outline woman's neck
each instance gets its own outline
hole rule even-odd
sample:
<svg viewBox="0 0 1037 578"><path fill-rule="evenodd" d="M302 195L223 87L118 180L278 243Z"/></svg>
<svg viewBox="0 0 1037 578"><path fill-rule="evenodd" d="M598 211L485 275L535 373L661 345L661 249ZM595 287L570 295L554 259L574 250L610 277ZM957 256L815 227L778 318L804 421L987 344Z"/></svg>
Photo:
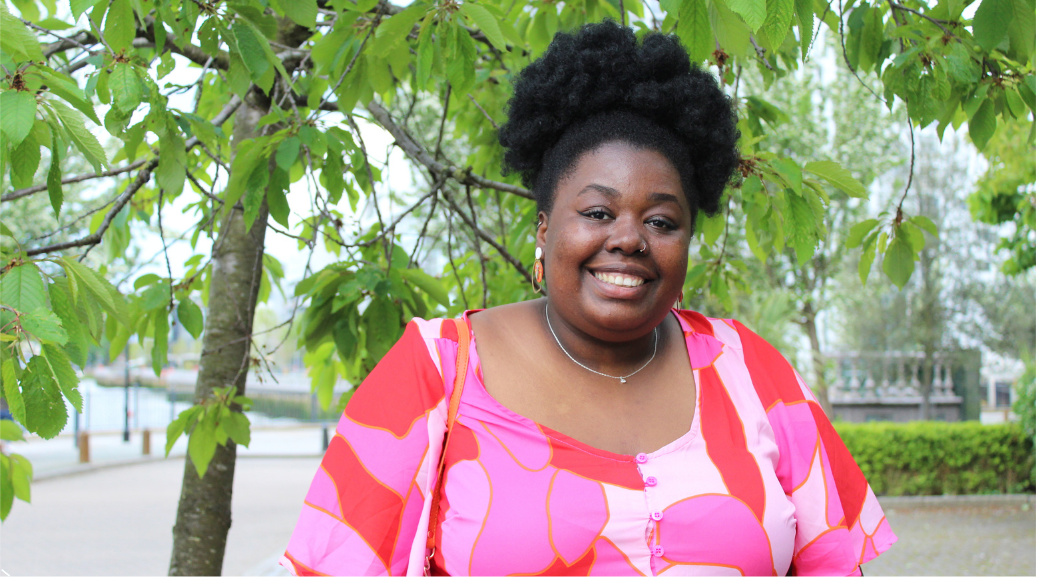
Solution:
<svg viewBox="0 0 1037 578"><path fill-rule="evenodd" d="M662 323L652 331L644 335L628 341L609 341L598 338L580 329L560 315L557 309L553 307L549 298L544 298L545 305L541 309L541 322L550 342L555 340L562 350L576 361L596 371L617 377L627 375L643 366L654 353L664 349L667 332L662 330Z"/></svg>

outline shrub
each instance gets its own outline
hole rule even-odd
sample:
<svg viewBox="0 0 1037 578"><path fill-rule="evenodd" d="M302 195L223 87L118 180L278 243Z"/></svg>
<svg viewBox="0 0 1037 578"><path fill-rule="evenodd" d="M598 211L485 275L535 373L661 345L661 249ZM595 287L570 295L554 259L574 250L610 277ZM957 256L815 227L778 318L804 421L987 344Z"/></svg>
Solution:
<svg viewBox="0 0 1037 578"><path fill-rule="evenodd" d="M1019 424L982 425L978 422L919 422L904 423L879 422L865 423L834 423L835 427L876 493L880 495L914 495L1031 493L1035 490L1034 469L1034 443Z"/></svg>

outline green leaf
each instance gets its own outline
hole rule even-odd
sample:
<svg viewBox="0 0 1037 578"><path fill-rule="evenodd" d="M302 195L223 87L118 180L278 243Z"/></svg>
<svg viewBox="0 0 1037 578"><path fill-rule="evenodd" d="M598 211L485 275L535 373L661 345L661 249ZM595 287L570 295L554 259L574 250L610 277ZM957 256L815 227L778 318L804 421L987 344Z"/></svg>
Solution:
<svg viewBox="0 0 1037 578"><path fill-rule="evenodd" d="M20 318L21 324L23 329L37 339L41 341L55 343L59 345L63 345L67 342L68 338L67 334L61 326L60 318L43 306L27 313L22 314Z"/></svg>
<svg viewBox="0 0 1037 578"><path fill-rule="evenodd" d="M318 8L316 0L288 0L280 3L284 9L285 15L297 24L310 29L316 28L316 20L318 12Z"/></svg>
<svg viewBox="0 0 1037 578"><path fill-rule="evenodd" d="M228 435L234 442L247 448L250 442L250 423L248 417L240 412L232 411L221 420L221 425Z"/></svg>
<svg viewBox="0 0 1037 578"><path fill-rule="evenodd" d="M851 227L850 231L845 242L847 248L854 248L861 245L864 239L880 222L876 219L868 219Z"/></svg>
<svg viewBox="0 0 1037 578"><path fill-rule="evenodd" d="M196 339L201 335L203 328L203 316L200 308L189 298L185 297L178 302L177 313L177 317L184 328Z"/></svg>
<svg viewBox="0 0 1037 578"><path fill-rule="evenodd" d="M72 362L81 367L85 367L87 362L89 347L88 338L76 311L70 292L67 278L58 278L48 286L48 291L52 308L55 314L60 318L62 327L68 335L68 341L65 346L65 350Z"/></svg>
<svg viewBox="0 0 1037 578"><path fill-rule="evenodd" d="M298 158L301 142L297 136L291 136L282 141L278 147L275 158L277 166L286 171L288 171Z"/></svg>
<svg viewBox="0 0 1037 578"><path fill-rule="evenodd" d="M95 271L83 265L73 258L61 257L60 262L69 277L74 277L77 285L81 287L85 287L91 298L105 310L116 317L120 323L128 327L133 325L127 314L127 306L124 298L104 277Z"/></svg>
<svg viewBox="0 0 1037 578"><path fill-rule="evenodd" d="M37 170L41 159L40 145L31 132L11 153L11 184L16 188L24 188L32 185Z"/></svg>
<svg viewBox="0 0 1037 578"><path fill-rule="evenodd" d="M113 98L113 104L118 110L127 115L133 112L141 104L143 97L144 87L134 66L128 63L117 62L112 66L108 82L108 86Z"/></svg>
<svg viewBox="0 0 1037 578"><path fill-rule="evenodd" d="M259 164L253 171L247 183L245 195L242 201L244 212L243 216L246 227L246 230L250 230L259 213L266 196L266 190L269 183L269 168L267 164Z"/></svg>
<svg viewBox="0 0 1037 578"><path fill-rule="evenodd" d="M27 502L31 501L30 487L33 476L33 469L29 460L23 456L16 454L10 455L12 470L12 480L13 490L16 497L21 500Z"/></svg>
<svg viewBox="0 0 1037 578"><path fill-rule="evenodd" d="M900 289L904 287L912 275L915 265L915 253L905 235L898 234L893 239L884 255L882 264L883 270L893 283Z"/></svg>
<svg viewBox="0 0 1037 578"><path fill-rule="evenodd" d="M502 33L499 25L497 19L493 17L487 9L480 5L469 2L465 2L461 7L463 12L475 23L478 29L482 31L491 44L500 51L506 51L506 41Z"/></svg>
<svg viewBox="0 0 1037 578"><path fill-rule="evenodd" d="M9 441L24 441L23 432L21 428L11 420L5 419L0 421L0 440Z"/></svg>
<svg viewBox="0 0 1037 578"><path fill-rule="evenodd" d="M981 72L980 64L974 60L969 51L964 44L956 42L952 44L946 60L948 74L956 83L968 85L979 79Z"/></svg>
<svg viewBox="0 0 1037 578"><path fill-rule="evenodd" d="M68 357L62 348L50 344L43 344L41 350L51 375L66 398L78 412L83 413L83 400L78 388L79 381Z"/></svg>
<svg viewBox="0 0 1037 578"><path fill-rule="evenodd" d="M105 23L104 37L111 49L117 52L123 51L131 46L132 41L136 34L136 23L133 9L130 0L112 0Z"/></svg>
<svg viewBox="0 0 1037 578"><path fill-rule="evenodd" d="M374 297L363 315L363 321L367 337L367 344L368 358L372 365L381 359L395 343L402 333L400 326L400 312L388 298L382 297Z"/></svg>
<svg viewBox="0 0 1037 578"><path fill-rule="evenodd" d="M53 99L49 101L72 141L94 167L95 171L100 172L102 168L108 168L108 163L106 154L94 135L87 129L81 114L69 108L60 102Z"/></svg>
<svg viewBox="0 0 1037 578"><path fill-rule="evenodd" d="M813 2L810 0L795 0L795 8L798 21L801 50L801 59L805 59L808 53L813 36L813 25L814 19Z"/></svg>
<svg viewBox="0 0 1037 578"><path fill-rule="evenodd" d="M797 193L802 193L802 171L798 164L793 160L786 157L774 159L771 163L772 167L781 175L782 175L790 188Z"/></svg>
<svg viewBox="0 0 1037 578"><path fill-rule="evenodd" d="M0 366L0 379L3 383L4 396L8 403L9 409L14 419L23 424L26 424L26 415L24 402L17 378L13 359L5 359Z"/></svg>
<svg viewBox="0 0 1037 578"><path fill-rule="evenodd" d="M167 426L166 433L166 438L165 455L168 457L170 451L178 439L197 417L199 413L204 411L204 406L198 405L194 405L180 412L177 417Z"/></svg>
<svg viewBox="0 0 1037 578"><path fill-rule="evenodd" d="M0 453L0 521L5 520L9 514L13 505L14 495L11 467L11 460L6 454Z"/></svg>
<svg viewBox="0 0 1037 578"><path fill-rule="evenodd" d="M449 308L450 306L449 293L443 286L441 281L429 275L421 269L413 268L407 269L398 269L399 274L406 280L419 288L444 307Z"/></svg>
<svg viewBox="0 0 1037 578"><path fill-rule="evenodd" d="M861 258L858 264L858 271L862 284L865 285L876 256L876 244L874 238L870 243L866 244L862 253Z"/></svg>
<svg viewBox="0 0 1037 578"><path fill-rule="evenodd" d="M839 164L833 161L815 161L807 163L803 169L823 179L833 186L843 191L852 197L857 198L867 198L867 192L863 185L858 180L854 178L850 172Z"/></svg>
<svg viewBox="0 0 1037 578"><path fill-rule="evenodd" d="M726 3L730 10L741 16L750 29L755 32L761 27L765 20L767 15L767 4L766 0L730 0Z"/></svg>
<svg viewBox="0 0 1037 578"><path fill-rule="evenodd" d="M996 130L997 123L994 102L990 99L985 99L972 117L969 122L969 135L978 150L982 151Z"/></svg>
<svg viewBox="0 0 1037 578"><path fill-rule="evenodd" d="M922 215L918 215L908 219L908 221L931 234L935 237L939 237L939 232L936 226L930 218Z"/></svg>
<svg viewBox="0 0 1037 578"><path fill-rule="evenodd" d="M925 239L920 229L908 220L901 223L898 233L898 236L904 235L914 253L919 253L925 248Z"/></svg>
<svg viewBox="0 0 1037 578"><path fill-rule="evenodd" d="M186 170L187 156L185 148L185 143L178 129L171 122L160 140L159 151L159 163L156 169L156 179L159 186L168 194L175 197L183 191L186 179Z"/></svg>
<svg viewBox="0 0 1037 578"><path fill-rule="evenodd" d="M975 13L972 23L974 40L988 53L998 46L1007 35L1014 16L1014 0L983 0Z"/></svg>
<svg viewBox="0 0 1037 578"><path fill-rule="evenodd" d="M34 96L31 92L8 90L0 94L0 129L12 145L17 145L28 135L34 124L37 104ZM17 25L22 26L20 21Z"/></svg>
<svg viewBox="0 0 1037 578"><path fill-rule="evenodd" d="M258 81L270 68L270 64L263 49L263 45L266 41L255 29L251 24L239 19L232 24L232 31L238 47L238 51L253 81Z"/></svg>
<svg viewBox="0 0 1037 578"><path fill-rule="evenodd" d="M20 56L19 60L31 60L35 62L43 63L44 59L39 42L34 34L17 18L12 15L8 10L5 2L0 4L0 28L3 32L0 36L0 47L11 56Z"/></svg>
<svg viewBox="0 0 1037 578"><path fill-rule="evenodd" d="M289 228L288 218L290 214L290 207L285 197L290 185L289 173L277 167L273 172L266 190L266 197L270 216L285 228Z"/></svg>
<svg viewBox="0 0 1037 578"><path fill-rule="evenodd" d="M224 198L225 206L231 207L239 200L244 192L252 174L260 163L267 160L265 156L266 152L265 147L254 140L248 140L240 144L232 162L231 171L227 186L224 192Z"/></svg>
<svg viewBox="0 0 1037 578"><path fill-rule="evenodd" d="M203 477L215 453L217 444L216 437L216 426L213 412L210 408L198 422L189 437L188 446L188 455L200 478Z"/></svg>
<svg viewBox="0 0 1037 578"><path fill-rule="evenodd" d="M97 0L70 0L70 3L73 20L78 20L81 14L90 8L97 4Z"/></svg>
<svg viewBox="0 0 1037 578"><path fill-rule="evenodd" d="M64 428L68 418L66 407L60 388L51 375L44 358L38 355L30 359L23 374L22 387L22 396L25 406L26 421L24 424L28 430L45 439L53 438Z"/></svg>
<svg viewBox="0 0 1037 578"><path fill-rule="evenodd" d="M43 280L38 269L34 264L27 263L12 268L0 278L0 303L24 313L46 307L45 287ZM4 311L4 317L10 314ZM6 325L6 319L2 324Z"/></svg>
<svg viewBox="0 0 1037 578"><path fill-rule="evenodd" d="M56 216L60 216L60 210L63 204L62 172L60 166L61 157L52 151L51 163L48 172L46 181L49 200Z"/></svg>
<svg viewBox="0 0 1037 578"><path fill-rule="evenodd" d="M163 369L167 363L168 345L168 336L169 330L167 309L162 308L154 311L152 315L152 323L154 339L151 353L152 363L152 367L156 377L160 376Z"/></svg>
<svg viewBox="0 0 1037 578"><path fill-rule="evenodd" d="M767 12L766 17L762 26L762 32L769 41L772 48L776 50L781 46L788 32L794 13L794 0L766 0L766 6Z"/></svg>
<svg viewBox="0 0 1037 578"><path fill-rule="evenodd" d="M676 32L689 53L690 59L694 62L701 62L709 58L714 50L713 34L710 25L708 11L704 0L683 0L680 5L678 25Z"/></svg>
<svg viewBox="0 0 1037 578"><path fill-rule="evenodd" d="M407 37L416 23L425 16L428 7L424 2L416 1L402 11L389 18L383 18L377 30L376 36L370 44L370 53L377 57L385 57L395 45Z"/></svg>

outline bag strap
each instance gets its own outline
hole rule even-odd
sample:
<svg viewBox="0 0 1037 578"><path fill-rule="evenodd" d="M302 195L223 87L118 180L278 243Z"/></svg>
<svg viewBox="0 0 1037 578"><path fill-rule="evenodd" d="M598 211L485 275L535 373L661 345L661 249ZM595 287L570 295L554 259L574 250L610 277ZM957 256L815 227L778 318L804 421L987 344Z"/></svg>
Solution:
<svg viewBox="0 0 1037 578"><path fill-rule="evenodd" d="M452 430L455 423L468 366L470 334L466 322L462 319L452 319L451 322L455 323L458 336L458 348L456 362L456 373L452 393L449 401L445 435L443 445L443 450L439 460L437 480L433 491L430 512L428 536L426 544L427 549L434 550L437 529L440 500L446 462L446 452ZM426 560L426 568L429 566L430 553Z"/></svg>

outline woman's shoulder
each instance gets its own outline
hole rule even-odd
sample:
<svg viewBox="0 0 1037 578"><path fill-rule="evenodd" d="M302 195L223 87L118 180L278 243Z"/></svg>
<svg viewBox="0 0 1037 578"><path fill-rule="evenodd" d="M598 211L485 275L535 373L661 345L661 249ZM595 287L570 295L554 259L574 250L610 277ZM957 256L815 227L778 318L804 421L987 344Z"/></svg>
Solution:
<svg viewBox="0 0 1037 578"><path fill-rule="evenodd" d="M731 318L718 318L710 317L693 310L682 309L675 310L683 325L686 334L695 334L712 337L724 345L741 351L747 342L752 343L759 341L766 342L739 321Z"/></svg>

